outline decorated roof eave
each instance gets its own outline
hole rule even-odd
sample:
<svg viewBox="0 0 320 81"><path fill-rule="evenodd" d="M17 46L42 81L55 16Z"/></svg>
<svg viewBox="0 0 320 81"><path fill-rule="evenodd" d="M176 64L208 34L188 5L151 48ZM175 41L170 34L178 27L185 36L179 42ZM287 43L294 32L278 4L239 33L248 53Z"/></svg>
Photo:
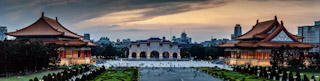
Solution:
<svg viewBox="0 0 320 81"><path fill-rule="evenodd" d="M77 34L69 30L62 25L61 26L60 22L57 21L58 24L63 28L69 32L80 37L80 38L84 38L84 36L80 35Z"/></svg>
<svg viewBox="0 0 320 81"><path fill-rule="evenodd" d="M256 45L261 46L262 43L267 43L271 41L269 40L271 40L276 36L282 31L283 31L295 42L290 43L292 42L283 43L286 44L294 44L292 43L301 44L309 45L311 44L303 43L297 40L295 36L286 30L287 29L283 26L283 22L281 20L281 25L278 26L281 27L276 29L271 33L270 34L266 39L265 39L257 43ZM311 45L310 47L300 47L302 48L310 48L313 46ZM267 46L262 46L263 47L269 47ZM299 46L293 46L295 47L299 47L300 48Z"/></svg>
<svg viewBox="0 0 320 81"><path fill-rule="evenodd" d="M267 36L268 37L263 40L257 43L260 43L267 42L271 40L281 32L282 30L295 42L302 43L296 39L291 33L289 33L283 25L283 23L281 20L281 25L277 25L279 26L271 33Z"/></svg>

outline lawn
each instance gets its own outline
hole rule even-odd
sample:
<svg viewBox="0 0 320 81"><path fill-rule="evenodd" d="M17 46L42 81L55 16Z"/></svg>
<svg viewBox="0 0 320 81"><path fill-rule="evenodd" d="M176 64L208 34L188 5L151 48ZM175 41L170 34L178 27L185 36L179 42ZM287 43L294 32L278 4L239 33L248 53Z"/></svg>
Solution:
<svg viewBox="0 0 320 81"><path fill-rule="evenodd" d="M283 70L292 71L293 74L295 75L298 70L300 73L306 74L309 79L312 79L310 78L314 75L315 76L320 76L320 71L319 70L311 69L299 69L291 68L287 68ZM316 80L319 80L320 78L320 77L315 77ZM303 76L300 77L303 78Z"/></svg>
<svg viewBox="0 0 320 81"><path fill-rule="evenodd" d="M223 70L216 68L211 68L203 67L201 68L195 68L197 69L212 75L213 74L217 73L216 74L218 78L227 78L232 80L241 81L242 81L243 78L245 78L245 81L265 81L263 80L268 81L275 81L273 80L268 80L267 78L259 77L254 76L256 75L247 74L243 74L238 72L232 71ZM223 76L224 75L226 76Z"/></svg>
<svg viewBox="0 0 320 81"><path fill-rule="evenodd" d="M45 75L55 73L61 72L64 70L57 70L53 71L48 71L36 73L28 75L20 76L23 78L18 78L18 76L5 77L1 78L0 77L0 81L29 81L30 79L34 79L36 77L39 79L43 77Z"/></svg>
<svg viewBox="0 0 320 81"><path fill-rule="evenodd" d="M94 79L96 81L103 81L101 80L106 81L133 81L137 80L138 76L137 78L138 72L138 68L130 67L117 67L113 68L110 68L106 71L101 74Z"/></svg>

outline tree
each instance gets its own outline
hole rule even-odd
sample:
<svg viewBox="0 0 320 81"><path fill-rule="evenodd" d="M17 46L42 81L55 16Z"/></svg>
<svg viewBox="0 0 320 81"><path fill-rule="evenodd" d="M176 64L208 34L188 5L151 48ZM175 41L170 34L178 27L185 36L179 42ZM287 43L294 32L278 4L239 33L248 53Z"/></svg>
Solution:
<svg viewBox="0 0 320 81"><path fill-rule="evenodd" d="M271 59L270 64L272 64L274 66L278 67L286 63L288 65L292 67L296 67L295 68L304 66L303 61L304 63L304 54L303 50L305 49L292 48L288 46L290 45L283 46L285 45L281 46L281 47L277 49L273 49L271 52Z"/></svg>
<svg viewBox="0 0 320 81"><path fill-rule="evenodd" d="M103 57L112 56L116 56L118 51L117 50L116 48L109 44L102 44L97 46L96 46L92 48L92 54L98 56L105 56Z"/></svg>
<svg viewBox="0 0 320 81"><path fill-rule="evenodd" d="M31 41L24 39L20 39L22 40L6 40L2 42L0 42L0 68L0 74L6 74L6 76L9 76L9 73L16 73L27 74L30 72L34 72L43 68L47 68L50 67L49 64L52 61L58 61L55 59L50 59L53 58L58 58L57 47L53 47L45 45L40 41L36 41L36 40Z"/></svg>

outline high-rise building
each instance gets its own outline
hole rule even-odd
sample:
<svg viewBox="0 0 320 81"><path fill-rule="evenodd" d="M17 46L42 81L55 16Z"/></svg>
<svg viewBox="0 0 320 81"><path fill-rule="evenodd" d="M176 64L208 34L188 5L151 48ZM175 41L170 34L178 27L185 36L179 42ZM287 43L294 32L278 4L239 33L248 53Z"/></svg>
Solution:
<svg viewBox="0 0 320 81"><path fill-rule="evenodd" d="M85 33L84 36L84 40L90 40L90 34L89 33Z"/></svg>
<svg viewBox="0 0 320 81"><path fill-rule="evenodd" d="M191 44L192 42L192 38L191 37L187 37L187 34L184 32L186 31L182 32L181 37L182 38L177 38L174 36L172 40L175 42L178 42L180 44Z"/></svg>
<svg viewBox="0 0 320 81"><path fill-rule="evenodd" d="M203 47L207 47L216 46L220 44L225 43L231 40L225 38L221 39L212 38L210 41L205 41L200 43Z"/></svg>
<svg viewBox="0 0 320 81"><path fill-rule="evenodd" d="M5 40L7 36L4 34L7 33L7 27L1 26L0 27L0 40Z"/></svg>
<svg viewBox="0 0 320 81"><path fill-rule="evenodd" d="M236 37L242 35L242 32L240 24L236 24L236 26L234 28L234 34L231 35L231 37L232 41L238 41L236 39L232 39L234 37Z"/></svg>
<svg viewBox="0 0 320 81"><path fill-rule="evenodd" d="M320 35L319 37L320 31L320 21L315 21L315 25L311 26L302 26L298 27L298 36L302 36L303 38L304 39L299 39L299 41L307 43L310 43L314 45L320 45ZM320 48L313 48L309 51L312 52L320 52Z"/></svg>
<svg viewBox="0 0 320 81"><path fill-rule="evenodd" d="M166 37L164 36L163 35L162 40L166 40Z"/></svg>

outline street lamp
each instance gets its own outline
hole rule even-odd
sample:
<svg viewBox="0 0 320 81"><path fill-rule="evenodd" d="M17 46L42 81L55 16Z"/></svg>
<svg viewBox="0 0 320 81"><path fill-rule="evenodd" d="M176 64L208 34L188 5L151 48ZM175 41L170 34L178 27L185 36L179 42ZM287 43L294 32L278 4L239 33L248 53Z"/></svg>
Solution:
<svg viewBox="0 0 320 81"><path fill-rule="evenodd" d="M295 81L296 81L297 76L293 76L294 80Z"/></svg>
<svg viewBox="0 0 320 81"><path fill-rule="evenodd" d="M259 78L259 75L261 71L262 70L257 70L257 75Z"/></svg>
<svg viewBox="0 0 320 81"><path fill-rule="evenodd" d="M279 74L280 78L280 80L278 81L282 81L282 78L283 74Z"/></svg>
<svg viewBox="0 0 320 81"><path fill-rule="evenodd" d="M270 74L272 73L268 71L267 73L268 75L268 79L270 79Z"/></svg>

